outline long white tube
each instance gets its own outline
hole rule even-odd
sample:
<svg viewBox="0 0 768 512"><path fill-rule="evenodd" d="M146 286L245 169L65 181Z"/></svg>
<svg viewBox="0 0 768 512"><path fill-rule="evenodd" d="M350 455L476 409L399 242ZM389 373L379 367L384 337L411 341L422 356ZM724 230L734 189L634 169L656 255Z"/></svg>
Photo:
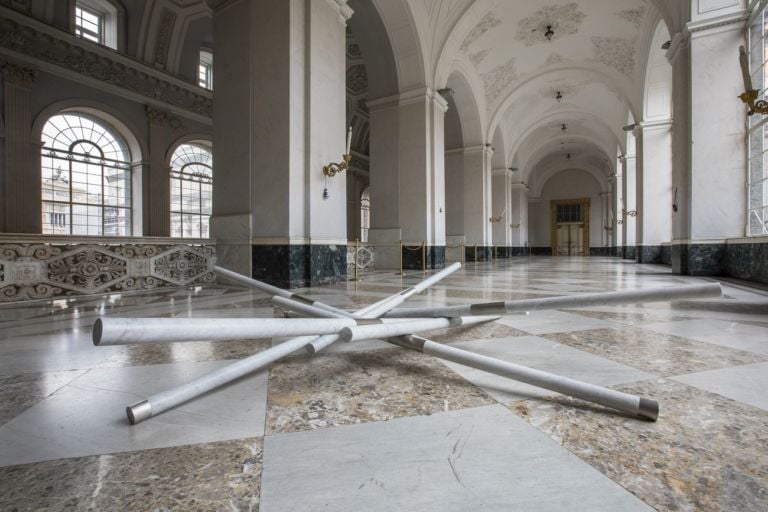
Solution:
<svg viewBox="0 0 768 512"><path fill-rule="evenodd" d="M355 318L353 313L339 309L334 312L319 308L312 305L294 301L286 298L276 296L272 298L273 304L289 311L312 317L323 318Z"/></svg>
<svg viewBox="0 0 768 512"><path fill-rule="evenodd" d="M154 343L183 342L204 340L210 341L315 335L336 334L344 328L373 323L402 323L412 321L408 319L315 318L237 318L126 318L104 317L95 322L92 333L94 346Z"/></svg>
<svg viewBox="0 0 768 512"><path fill-rule="evenodd" d="M722 296L722 289L719 283L707 284L622 291L541 298L450 306L395 309L384 315L389 318L398 317L449 317L479 315L510 314L531 311L622 304L718 297Z"/></svg>
<svg viewBox="0 0 768 512"><path fill-rule="evenodd" d="M151 396L126 408L126 413L131 424L138 423L245 375L257 371L307 345L311 342L317 342L319 347L325 347L341 339L336 333L322 336L307 336L291 339L271 348L249 357L233 363L186 383ZM413 288L421 291L461 267L455 264L450 267L451 271L446 273L447 269L432 276ZM259 287L266 291L273 288L281 293L275 295L296 299L291 293L239 275L238 282L249 282L248 286ZM369 307L366 315L382 315L402 302L393 301L389 302L385 299L373 308ZM327 308L335 313L339 311L335 308L319 303L314 305L322 309ZM409 290L405 290L394 296L398 297ZM229 271L221 275L233 274L238 275ZM355 314L362 314L363 309ZM216 268L218 272L225 269Z"/></svg>
<svg viewBox="0 0 768 512"><path fill-rule="evenodd" d="M398 346L417 351L505 377L617 409L641 417L655 421L658 417L659 407L656 401L635 396L552 374L440 344L419 336L411 335L404 335L385 338L385 341ZM305 313L325 315L326 311L307 309ZM346 328L340 336L356 339ZM463 322L474 317L459 317ZM368 330L368 334L376 334L377 339L382 332L372 333ZM449 322L452 319L441 319ZM361 329L369 330L367 326Z"/></svg>
<svg viewBox="0 0 768 512"><path fill-rule="evenodd" d="M587 383L549 373L437 343L415 335L407 335L388 339L391 343L443 359L515 380L605 406L654 421L658 418L659 410L658 402Z"/></svg>
<svg viewBox="0 0 768 512"><path fill-rule="evenodd" d="M439 318L431 318L383 324L384 323L352 326L343 327L338 333L341 338L346 341L355 341L385 338L426 331L453 327L468 326L498 320L500 316L471 316L469 317Z"/></svg>

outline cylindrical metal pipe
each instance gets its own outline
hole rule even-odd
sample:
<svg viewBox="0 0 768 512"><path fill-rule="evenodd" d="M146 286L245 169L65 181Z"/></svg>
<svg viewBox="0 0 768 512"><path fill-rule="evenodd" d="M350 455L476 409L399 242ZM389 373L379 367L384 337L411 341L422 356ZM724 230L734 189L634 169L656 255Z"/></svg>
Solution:
<svg viewBox="0 0 768 512"><path fill-rule="evenodd" d="M130 424L136 424L236 379L264 368L273 362L302 348L316 337L311 335L292 339L271 348L225 366L191 381L171 389L153 395L146 399L127 407L126 411ZM329 335L337 339L337 335Z"/></svg>
<svg viewBox="0 0 768 512"><path fill-rule="evenodd" d="M647 302L670 301L686 299L721 297L722 289L719 283L709 283L707 284L622 291L609 292L531 299L450 306L394 309L384 316L389 317L448 317L497 314L511 314L530 311L573 308L606 305L616 305Z"/></svg>
<svg viewBox="0 0 768 512"><path fill-rule="evenodd" d="M355 341L385 338L418 332L456 327L473 325L498 320L500 316L472 316L468 317L442 318L433 318L385 324L373 324L346 327L337 332L343 341Z"/></svg>
<svg viewBox="0 0 768 512"><path fill-rule="evenodd" d="M191 318L126 318L104 317L96 320L92 333L94 346L133 344L181 342L196 341L220 341L227 340L335 334L345 327L371 324L412 322L410 319L396 319L324 318ZM313 311L324 311L314 307Z"/></svg>
<svg viewBox="0 0 768 512"><path fill-rule="evenodd" d="M319 308L312 305L305 304L281 297L276 296L271 299L275 305L285 309L312 317L323 318L355 318L353 313L342 310L338 310L334 312Z"/></svg>
<svg viewBox="0 0 768 512"><path fill-rule="evenodd" d="M493 358L437 343L415 335L392 337L388 341L399 346L470 367L584 400L602 405L640 417L654 421L658 418L659 410L658 402L587 383L549 373Z"/></svg>

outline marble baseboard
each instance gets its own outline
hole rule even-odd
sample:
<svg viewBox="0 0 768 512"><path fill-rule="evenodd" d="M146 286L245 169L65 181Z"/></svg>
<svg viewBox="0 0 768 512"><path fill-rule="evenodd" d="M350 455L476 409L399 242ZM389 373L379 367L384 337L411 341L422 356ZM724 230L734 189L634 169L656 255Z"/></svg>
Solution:
<svg viewBox="0 0 768 512"><path fill-rule="evenodd" d="M493 252L493 247L477 245L476 250L474 246L465 246L465 262L486 261L491 261Z"/></svg>
<svg viewBox="0 0 768 512"><path fill-rule="evenodd" d="M612 248L608 247L590 247L590 256L606 257L611 256Z"/></svg>
<svg viewBox="0 0 768 512"><path fill-rule="evenodd" d="M346 246L338 245L253 245L252 250L253 265L252 270L253 278L284 288L299 288L331 284L346 280L347 276L347 257Z"/></svg>
<svg viewBox="0 0 768 512"><path fill-rule="evenodd" d="M636 258L637 252L635 247L633 246L624 246L622 249L622 259L636 260Z"/></svg>
<svg viewBox="0 0 768 512"><path fill-rule="evenodd" d="M530 250L531 255L538 256L552 256L552 248L549 246L540 247L532 246Z"/></svg>
<svg viewBox="0 0 768 512"><path fill-rule="evenodd" d="M744 243L742 244L728 244L726 254L726 271L728 276L746 280L755 281L768 284L768 243Z"/></svg>
<svg viewBox="0 0 768 512"><path fill-rule="evenodd" d="M639 263L662 264L667 265L671 265L671 255L670 246L666 245L640 245L636 247L637 261Z"/></svg>
<svg viewBox="0 0 768 512"><path fill-rule="evenodd" d="M429 270L445 268L446 256L446 250L445 246L427 246L426 250L418 249L409 249L404 246L402 250L402 263L403 269L412 270L422 270L422 268Z"/></svg>

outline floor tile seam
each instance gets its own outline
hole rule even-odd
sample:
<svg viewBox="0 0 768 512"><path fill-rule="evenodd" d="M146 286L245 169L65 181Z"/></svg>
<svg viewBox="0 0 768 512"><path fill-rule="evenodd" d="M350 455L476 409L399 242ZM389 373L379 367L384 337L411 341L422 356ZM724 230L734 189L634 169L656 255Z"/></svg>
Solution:
<svg viewBox="0 0 768 512"><path fill-rule="evenodd" d="M763 361L725 366L697 371L678 374L672 375L673 376L663 377L669 379L676 380L681 377L685 377L707 373L720 371L725 370L738 369L742 369L747 367L764 365L768 364L768 355L760 354L765 356L765 360Z"/></svg>
<svg viewBox="0 0 768 512"><path fill-rule="evenodd" d="M717 343L713 341L709 341L701 338L687 338L683 336L659 332L649 329L645 329L657 334L678 338L694 343L694 344L699 343L707 345L711 347L745 353L755 356L768 358L768 353L756 351L744 348L738 348ZM714 334L710 335L704 335L708 338L712 338L722 336L719 334Z"/></svg>

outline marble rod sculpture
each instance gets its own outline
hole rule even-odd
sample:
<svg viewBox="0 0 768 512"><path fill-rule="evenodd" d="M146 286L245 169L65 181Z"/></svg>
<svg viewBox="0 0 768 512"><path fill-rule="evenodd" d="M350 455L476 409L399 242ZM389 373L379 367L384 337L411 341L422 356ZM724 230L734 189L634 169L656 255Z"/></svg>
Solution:
<svg viewBox="0 0 768 512"><path fill-rule="evenodd" d="M222 367L214 371L168 390L153 395L144 400L128 406L126 412L130 424L136 424L239 378L262 369L274 362L306 346L311 342L315 341L325 347L341 339L337 334L319 336L304 336L291 339L253 355ZM368 310L367 315L381 316L403 302L398 300L386 301L402 296L401 292L379 302L376 308L366 307L354 314L359 315L363 311ZM460 268L461 264L455 264L421 282L418 286L423 290ZM282 297L289 292L276 288ZM326 305L332 310L336 309ZM252 282L249 286L254 286Z"/></svg>
<svg viewBox="0 0 768 512"><path fill-rule="evenodd" d="M431 330L468 326L498 320L499 316L488 315L490 316L476 316L445 318L431 318L400 322L373 324L343 327L337 334L345 341L359 341L373 339L386 338Z"/></svg>
<svg viewBox="0 0 768 512"><path fill-rule="evenodd" d="M366 318L383 316L389 311L395 308L404 302L409 298L425 290L437 282L461 268L461 263L457 262L417 284L402 291L398 294L373 305L374 307L365 308L360 312L355 314L356 318L359 315ZM313 341L307 345L306 349L311 355L325 348L330 342L321 338ZM336 308L323 304L324 308L328 311L342 313Z"/></svg>
<svg viewBox="0 0 768 512"><path fill-rule="evenodd" d="M415 335L403 335L386 340L399 346L490 373L577 398L602 405L653 421L657 420L659 412L659 405L656 401L632 395L538 370L441 344Z"/></svg>
<svg viewBox="0 0 768 512"><path fill-rule="evenodd" d="M395 309L386 314L387 318L400 317L446 317L499 314L510 314L541 310L627 304L645 302L663 302L684 299L714 298L722 296L722 289L719 283L657 288L638 290L620 291L531 299L435 307L403 308Z"/></svg>
<svg viewBox="0 0 768 512"><path fill-rule="evenodd" d="M345 328L340 335L349 340L376 338L382 338L388 343L491 373L570 396L616 409L637 416L655 421L658 417L659 409L658 402L587 383L549 373L437 343L422 337L413 335L405 335L384 337L393 332L375 332L369 328L379 326L362 326L351 328ZM309 306L304 311L309 314L326 315L327 311ZM389 324L402 326L406 324ZM359 330L356 336L354 330Z"/></svg>
<svg viewBox="0 0 768 512"><path fill-rule="evenodd" d="M338 334L343 328L374 323L414 323L410 318L380 319L346 318L297 318L291 319L277 318L118 318L105 317L96 320L92 332L93 344L99 346L200 341L216 341L314 335ZM436 320L431 317L420 320ZM455 325L463 325L461 319Z"/></svg>

